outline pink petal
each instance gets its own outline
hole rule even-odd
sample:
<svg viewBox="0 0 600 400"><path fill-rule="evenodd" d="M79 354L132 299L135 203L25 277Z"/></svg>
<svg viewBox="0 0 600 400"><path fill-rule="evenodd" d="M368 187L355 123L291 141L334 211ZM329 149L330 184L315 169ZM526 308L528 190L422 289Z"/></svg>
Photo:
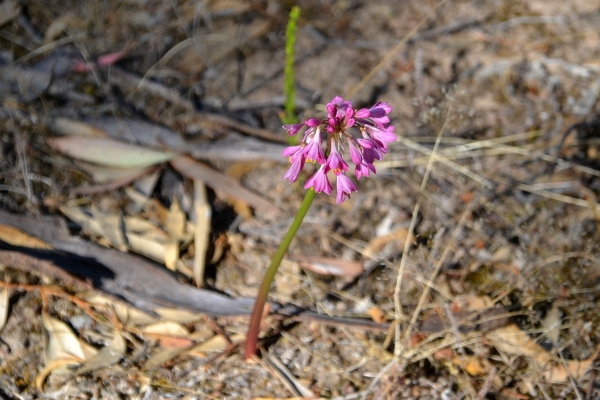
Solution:
<svg viewBox="0 0 600 400"><path fill-rule="evenodd" d="M293 136L297 134L301 129L304 125L304 123L299 123L297 124L292 124L284 125L283 128L286 129L289 136Z"/></svg>
<svg viewBox="0 0 600 400"><path fill-rule="evenodd" d="M296 158L297 159L292 162L292 164L284 176L284 179L289 179L290 183L295 182L298 178L301 171L303 167L305 162L305 156L301 156Z"/></svg>
<svg viewBox="0 0 600 400"><path fill-rule="evenodd" d="M332 187L330 182L325 171L325 167L324 165L310 178L309 178L305 184L304 188L307 189L311 187L318 193L323 191L328 195L332 192Z"/></svg>
<svg viewBox="0 0 600 400"><path fill-rule="evenodd" d="M359 118L361 119L368 118L370 115L370 113L368 109L364 108L363 109L357 110L354 115L355 118Z"/></svg>
<svg viewBox="0 0 600 400"><path fill-rule="evenodd" d="M338 174L337 177L337 191L336 202L339 204L343 202L346 197L350 199L350 193L358 190L355 184L344 174Z"/></svg>
<svg viewBox="0 0 600 400"><path fill-rule="evenodd" d="M350 155L353 162L358 165L362 162L362 156L359 150L358 150L353 142L353 140L349 139L348 138L348 142L350 150Z"/></svg>

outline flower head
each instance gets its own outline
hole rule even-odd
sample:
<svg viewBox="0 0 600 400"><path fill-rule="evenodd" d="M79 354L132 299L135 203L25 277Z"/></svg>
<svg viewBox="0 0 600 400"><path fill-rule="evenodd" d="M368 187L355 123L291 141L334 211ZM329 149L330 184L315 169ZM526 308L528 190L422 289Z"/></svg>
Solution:
<svg viewBox="0 0 600 400"><path fill-rule="evenodd" d="M300 145L287 147L282 154L290 159L291 166L283 177L293 183L297 180L305 162L318 163L320 166L316 173L307 180L305 188L312 188L317 192L324 192L329 195L333 189L327 174L331 171L336 177L336 200L338 204L350 197L350 193L358 191L357 186L346 176L349 166L343 157L345 142L348 146L351 160L355 167L356 178L367 177L376 173L374 161L379 160L388 152L387 144L397 139L388 115L392 108L385 102L379 102L369 108L354 109L351 102L336 96L326 105L327 115L324 119L311 118L301 123L283 126L291 137L306 128ZM351 129L360 135L355 138Z"/></svg>

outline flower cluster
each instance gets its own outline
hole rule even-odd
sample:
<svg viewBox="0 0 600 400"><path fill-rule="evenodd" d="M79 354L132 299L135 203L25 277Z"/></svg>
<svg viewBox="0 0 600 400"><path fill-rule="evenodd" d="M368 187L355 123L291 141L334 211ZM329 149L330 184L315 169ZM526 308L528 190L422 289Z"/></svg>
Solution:
<svg viewBox="0 0 600 400"><path fill-rule="evenodd" d="M303 128L307 127L302 141L299 145L286 148L282 155L290 158L291 166L283 178L295 183L306 162L317 163L321 166L314 175L307 180L304 187L307 189L312 187L316 192L324 192L329 195L333 189L327 174L331 171L336 176L337 190L336 200L338 204L342 203L346 197L350 198L350 192L357 192L357 187L345 174L349 167L343 158L344 142L348 145L351 160L355 165L355 172L357 180L362 176L369 177L371 173L376 174L374 160L382 160L383 154L387 154L387 144L398 139L394 133L394 126L389 124L390 120L388 116L392 108L385 102L379 102L367 109L353 109L352 103L337 96L327 105L327 118L320 120L312 118L300 123L282 126L290 136L298 134ZM360 137L356 138L349 132L350 127L359 132ZM325 141L325 153L323 149L323 141Z"/></svg>

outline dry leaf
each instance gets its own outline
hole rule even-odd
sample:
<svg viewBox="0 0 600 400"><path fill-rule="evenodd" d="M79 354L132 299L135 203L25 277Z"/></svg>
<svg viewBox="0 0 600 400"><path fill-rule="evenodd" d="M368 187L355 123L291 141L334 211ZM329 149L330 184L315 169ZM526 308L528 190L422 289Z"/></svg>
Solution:
<svg viewBox="0 0 600 400"><path fill-rule="evenodd" d="M166 216L164 227L166 231L172 238L177 239L183 239L185 235L185 230L187 219L185 212L181 208L179 201L177 197L175 197L168 212Z"/></svg>
<svg viewBox="0 0 600 400"><path fill-rule="evenodd" d="M182 347L166 347L158 350L154 352L151 356L144 364L143 370L150 370L158 368L164 364L169 362L183 352L187 346Z"/></svg>
<svg viewBox="0 0 600 400"><path fill-rule="evenodd" d="M136 212L146 208L151 199L146 195L140 192L134 188L130 186L124 188L124 191L135 204L136 208Z"/></svg>
<svg viewBox="0 0 600 400"><path fill-rule="evenodd" d="M385 312L379 308L377 307L373 307L368 310L367 309L367 313L371 318L372 320L378 323L383 323L387 321L387 317Z"/></svg>
<svg viewBox="0 0 600 400"><path fill-rule="evenodd" d="M163 321L147 326L142 329L142 332L150 334L155 334L167 336L182 337L189 337L189 331L179 324L174 322L167 321Z"/></svg>
<svg viewBox="0 0 600 400"><path fill-rule="evenodd" d="M169 160L177 155L173 153L156 151L139 146L128 144L114 139L83 136L68 136L48 139L48 144L54 149L77 159L105 166L123 168L139 168L146 167L164 162Z"/></svg>
<svg viewBox="0 0 600 400"><path fill-rule="evenodd" d="M216 335L204 342L190 348L186 353L192 355L204 357L206 352L223 351L227 349L230 343L221 335ZM246 339L246 336L243 334L236 334L230 337L231 342L235 344L243 343Z"/></svg>
<svg viewBox="0 0 600 400"><path fill-rule="evenodd" d="M494 307L494 303L488 296L468 295L457 295L451 305L451 310L456 313L456 312L467 311L479 311L489 309Z"/></svg>
<svg viewBox="0 0 600 400"><path fill-rule="evenodd" d="M189 331L179 324L174 322L166 321L162 321L142 328L143 335L148 338L151 338L158 341L161 347L175 348L182 349L190 346L194 343L192 339L191 340Z"/></svg>
<svg viewBox="0 0 600 400"><path fill-rule="evenodd" d="M108 344L101 349L93 356L88 359L76 372L77 375L89 372L112 365L120 361L126 350L126 343L121 334L115 330L113 338Z"/></svg>
<svg viewBox="0 0 600 400"><path fill-rule="evenodd" d="M60 117L56 118L50 122L50 127L55 133L65 135L72 135L96 137L108 137L107 133L103 130L87 123Z"/></svg>
<svg viewBox="0 0 600 400"><path fill-rule="evenodd" d="M159 242L156 238L145 235L139 235L131 233L127 235L127 238L131 249L138 253L154 260L161 263L165 262L165 253L166 251L164 243Z"/></svg>
<svg viewBox="0 0 600 400"><path fill-rule="evenodd" d="M162 319L168 321L182 323L188 323L197 321L203 318L202 314L182 309L166 308L158 308L154 310L154 311L161 316Z"/></svg>
<svg viewBox="0 0 600 400"><path fill-rule="evenodd" d="M93 219L97 224L100 230L99 235L108 240L111 245L124 252L128 249L127 241L125 236L123 216L116 214L111 214L100 211L95 205L92 205L90 209Z"/></svg>
<svg viewBox="0 0 600 400"><path fill-rule="evenodd" d="M163 248L164 256L163 260L167 268L173 271L177 271L177 262L179 259L180 254L179 243L177 240L171 240L162 244Z"/></svg>
<svg viewBox="0 0 600 400"><path fill-rule="evenodd" d="M0 240L12 245L17 246L40 249L53 249L50 245L41 240L22 231L14 227L8 225L0 224Z"/></svg>
<svg viewBox="0 0 600 400"><path fill-rule="evenodd" d="M82 362L96 354L97 350L79 339L72 331L67 324L51 317L44 311L42 313L42 322L47 334L47 342L45 352L46 362L57 360L74 360Z"/></svg>
<svg viewBox="0 0 600 400"><path fill-rule="evenodd" d="M143 312L120 301L115 300L112 298L98 294L92 294L84 297L85 301L91 304L95 304L103 306L109 305L114 312L121 323L126 326L131 327L146 325L157 322L155 317Z"/></svg>
<svg viewBox="0 0 600 400"><path fill-rule="evenodd" d="M55 360L48 363L36 377L35 381L36 387L39 392L43 394L44 392L43 385L48 376L55 370L64 370L65 367L70 366L75 366L80 364L80 361L65 359Z"/></svg>

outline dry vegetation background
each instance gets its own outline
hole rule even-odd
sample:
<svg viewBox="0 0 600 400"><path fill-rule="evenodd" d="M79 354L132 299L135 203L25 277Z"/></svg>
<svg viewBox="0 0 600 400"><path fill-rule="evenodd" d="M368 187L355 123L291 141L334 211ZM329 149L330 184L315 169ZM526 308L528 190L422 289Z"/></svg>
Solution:
<svg viewBox="0 0 600 400"><path fill-rule="evenodd" d="M359 192L341 206L325 196L318 196L278 275L270 297L276 316L265 321L260 363L244 363L241 354L249 308L269 260L303 197L303 188L282 181L287 161L279 156L285 140L281 124L285 29L292 2L217 0L43 1L3 0L0 11L0 399L162 399L330 397L341 399L437 398L450 399L600 398L596 362L600 349L599 282L599 177L600 7L593 1L494 0L466 1L298 1L301 12L296 49L297 102L301 116L315 116L334 95L350 96L358 107L387 100L400 138L374 178L359 181ZM281 304L298 315L286 319Z"/></svg>

